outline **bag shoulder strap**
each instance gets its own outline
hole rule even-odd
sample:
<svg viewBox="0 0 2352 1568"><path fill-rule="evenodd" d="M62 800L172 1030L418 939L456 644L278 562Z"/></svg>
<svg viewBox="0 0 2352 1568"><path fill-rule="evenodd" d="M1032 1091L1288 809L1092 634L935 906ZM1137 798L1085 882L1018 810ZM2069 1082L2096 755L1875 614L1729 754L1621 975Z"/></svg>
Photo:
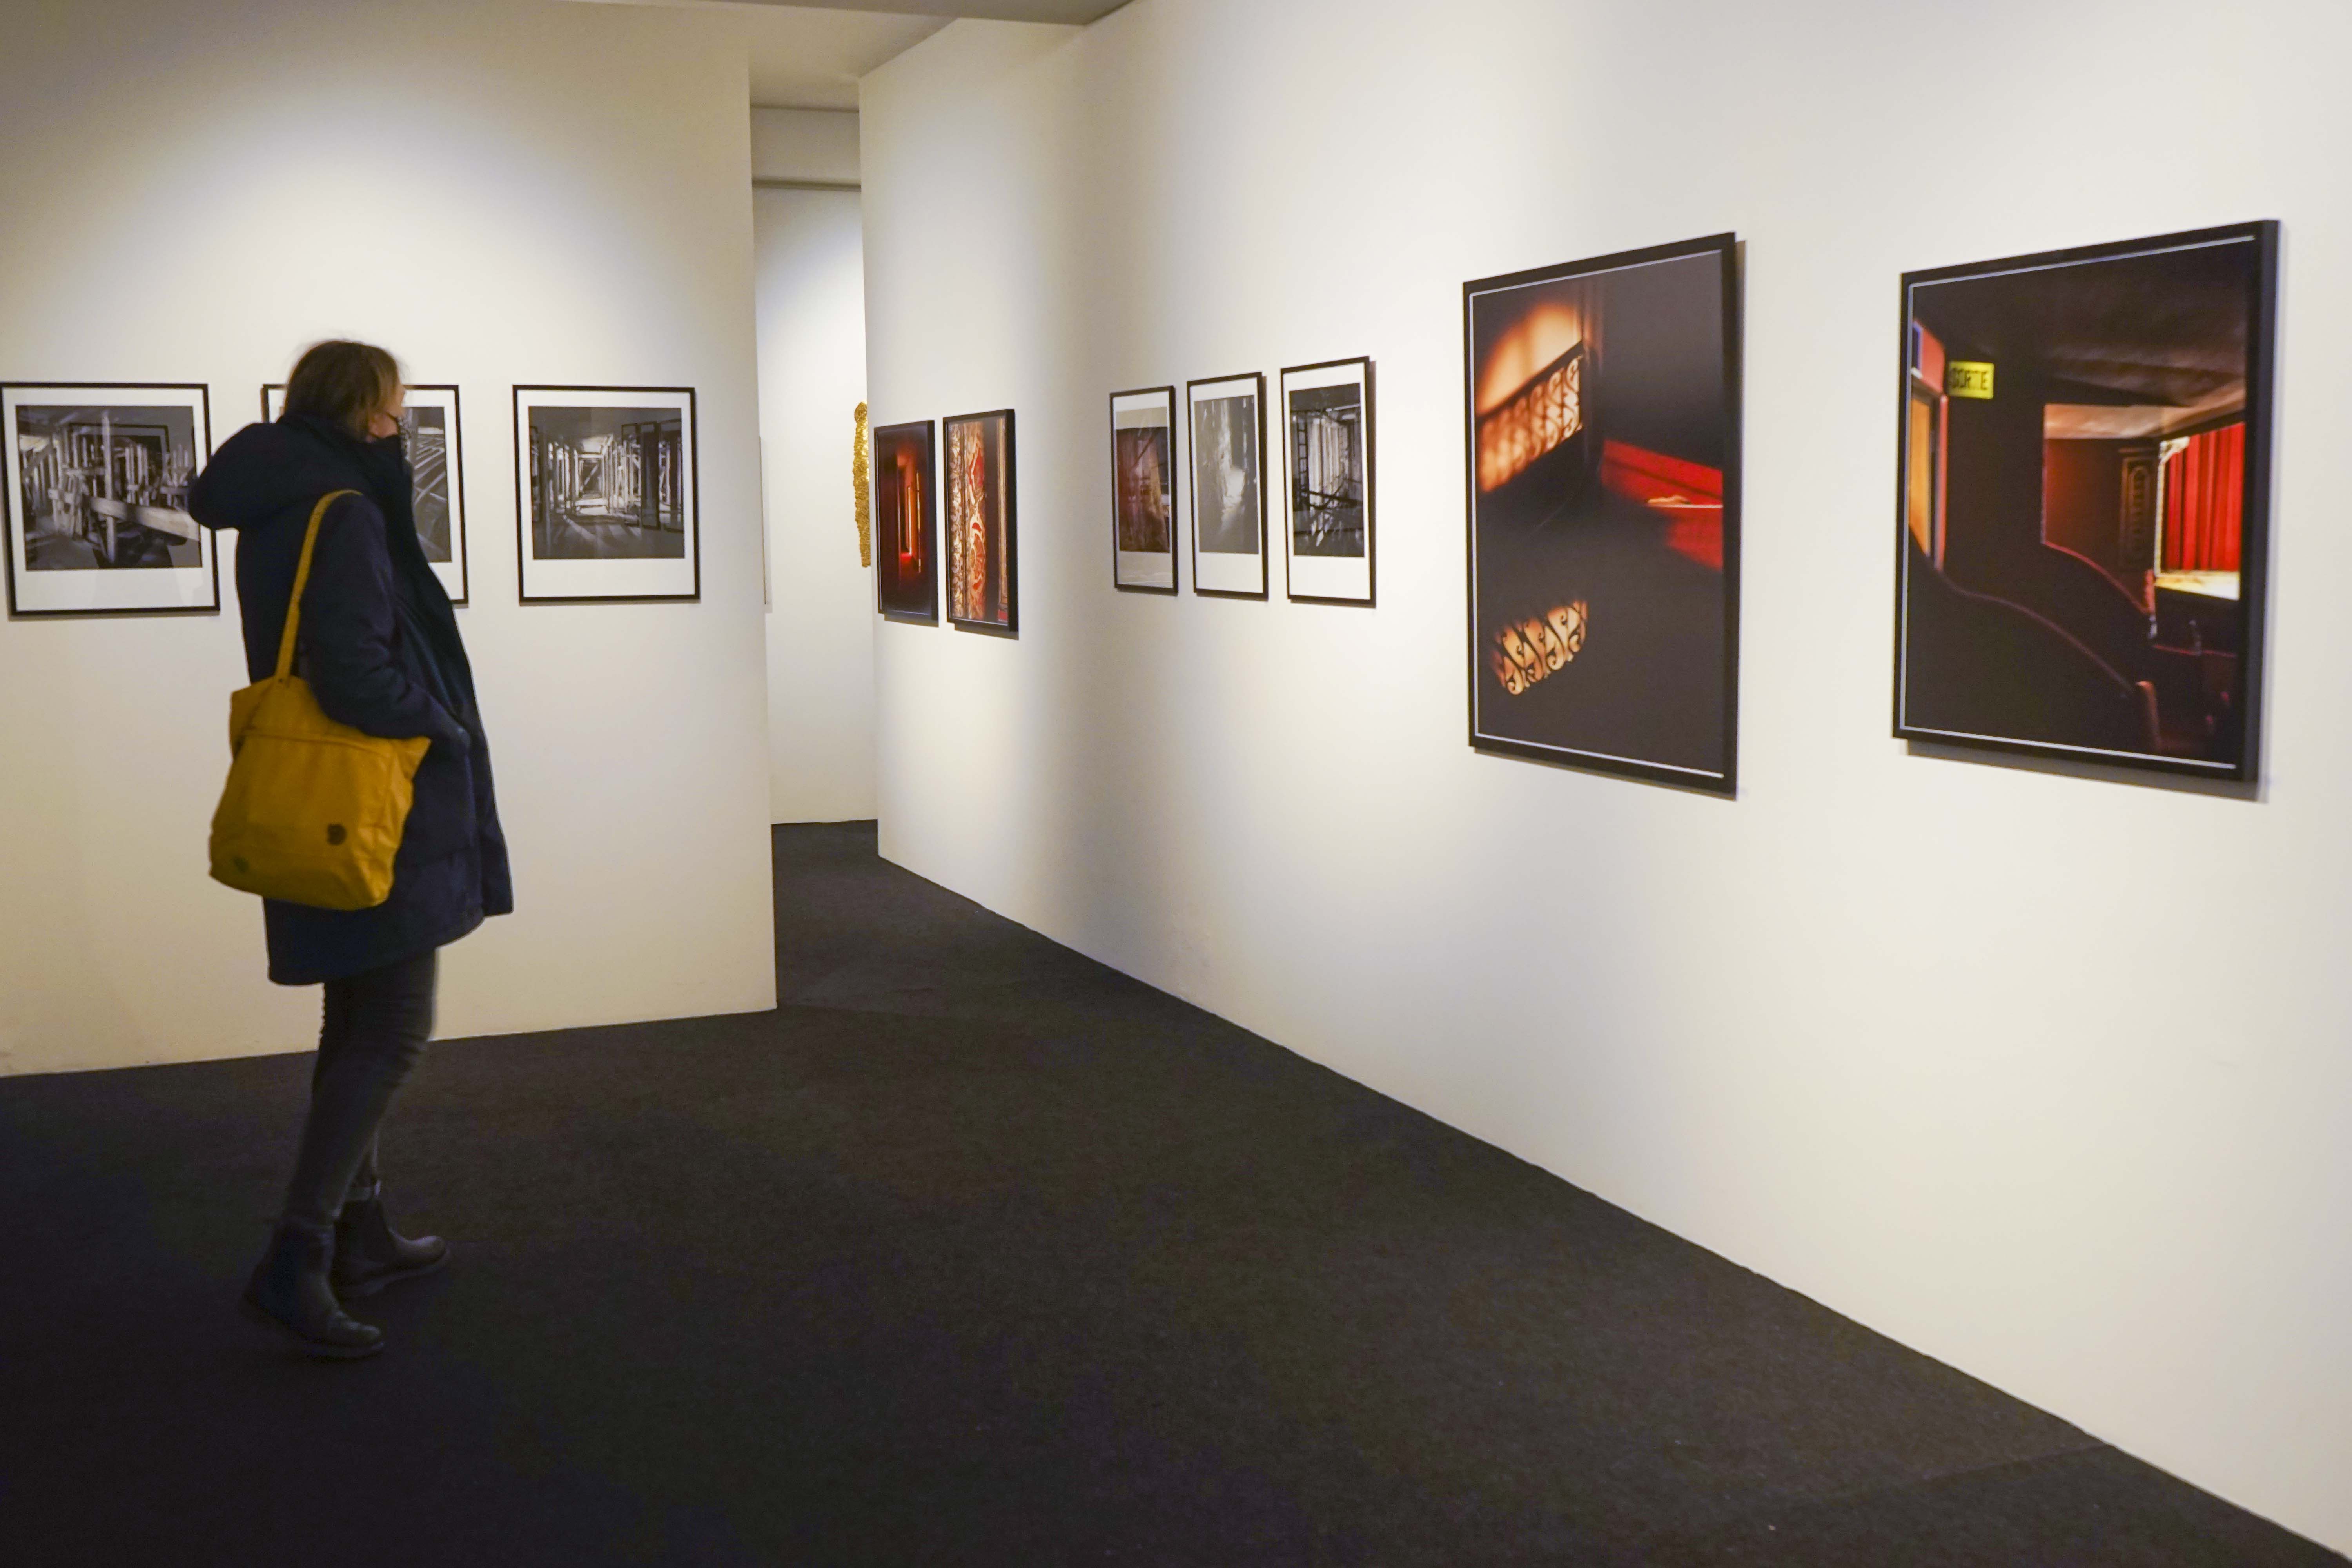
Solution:
<svg viewBox="0 0 2352 1568"><path fill-rule="evenodd" d="M317 502L310 519L289 600L275 674L281 681L290 675L294 659L301 605L311 568L314 552L323 519L331 504L342 496L360 493L348 489L328 492Z"/></svg>

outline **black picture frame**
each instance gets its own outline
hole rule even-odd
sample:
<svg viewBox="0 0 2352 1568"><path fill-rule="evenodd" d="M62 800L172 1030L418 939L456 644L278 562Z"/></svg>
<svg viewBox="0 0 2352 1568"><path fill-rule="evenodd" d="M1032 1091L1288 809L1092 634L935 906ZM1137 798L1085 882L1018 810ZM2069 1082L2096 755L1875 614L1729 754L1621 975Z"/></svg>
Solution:
<svg viewBox="0 0 2352 1568"><path fill-rule="evenodd" d="M1114 587L1123 592L1173 595L1181 591L1178 497L1181 462L1177 415L1177 390L1172 384L1126 389L1111 393L1107 401L1110 427L1112 564ZM1150 398L1159 400L1169 438L1166 458L1168 487L1166 528L1169 540L1165 551L1168 582L1129 581L1123 574L1125 555L1157 556L1160 552L1126 552L1120 546L1124 491L1118 445L1120 405L1123 400Z"/></svg>
<svg viewBox="0 0 2352 1568"><path fill-rule="evenodd" d="M696 389L684 386L515 384L512 387L513 445L516 465L518 602L524 605L572 605L699 602L700 592L698 423ZM527 408L540 405L595 407L617 405L564 405L562 394L597 397L635 396L683 399L680 448L686 462L686 481L682 489L684 559L688 564L688 586L678 591L532 592L532 567L554 564L536 557L530 539L532 519L532 455L530 448ZM626 575L625 569L634 568L641 577L653 574L639 563L626 557L588 563L606 575ZM582 563L566 561L560 563L567 569Z"/></svg>
<svg viewBox="0 0 2352 1568"><path fill-rule="evenodd" d="M1464 284L1467 739L1473 750L1726 796L1737 796L1742 458L1742 253L1737 235L1728 232L1475 280ZM1479 304L1496 301L1486 328L1502 333L1535 327L1532 290L1556 287L1563 296L1585 290L1591 311L1616 311L1622 379L1639 378L1646 398L1619 405L1633 420L1667 387L1692 451L1674 452L1611 437L1610 370L1587 321L1482 412ZM1531 607L1481 605L1481 522L1495 525L1491 563L1502 578L1529 537L1550 542L1595 590L1605 585L1616 597L1591 613L1580 582L1563 581L1518 596ZM1635 625L1647 642L1626 666L1590 658L1575 679L1592 700L1576 707L1557 697L1549 714L1505 708L1612 635L1612 625ZM1573 422L1482 453L1482 426L1511 418L1558 378L1569 390ZM1643 302L1635 273L1711 258L1717 277L1678 283L1680 303ZM1503 497L1519 479L1538 487L1513 532ZM1717 305L1720 335L1690 332L1689 322L1704 322L1704 301ZM1507 638L1531 628L1552 635L1559 655L1525 635L1514 654ZM1527 676L1528 653L1542 671L1514 690L1506 669ZM1481 459L1502 453L1481 491ZM1492 515L1482 516L1481 493L1496 495ZM1651 510L1657 511L1655 536L1642 528ZM1532 604L1542 597L1568 600L1557 608ZM1635 422L1620 434L1645 433L1652 426Z"/></svg>
<svg viewBox="0 0 2352 1568"><path fill-rule="evenodd" d="M1193 593L1202 596L1265 600L1270 598L1270 538L1267 523L1265 444L1267 422L1267 378L1263 373L1249 372L1188 381L1185 387L1185 442L1189 462L1200 462L1199 437L1195 399L1198 388L1250 384L1255 417L1255 449L1250 458L1255 471L1249 476L1256 491L1257 581L1255 587L1205 586L1202 567L1200 505L1202 488L1198 472L1188 472L1189 516L1193 570Z"/></svg>
<svg viewBox="0 0 2352 1568"><path fill-rule="evenodd" d="M950 625L960 630L1009 637L1018 637L1018 497L1015 412L1010 407L945 417L940 423L942 545L939 556L943 579L942 607ZM957 512L956 433L961 426L985 426L992 421L1002 421L999 450L1002 492L1002 619L958 614L959 584L956 580L960 553L955 521Z"/></svg>
<svg viewBox="0 0 2352 1568"><path fill-rule="evenodd" d="M1893 735L1906 742L2249 784L2259 780L2265 664L2280 224L2260 220L1903 273L1899 298ZM2242 332L2242 374L2218 372L2214 349ZM2234 573L2210 568L2228 555L2230 506L2235 505ZM2112 456L2122 480L2101 500L2100 471ZM2130 350L2105 360L2091 352L2100 342Z"/></svg>
<svg viewBox="0 0 2352 1568"><path fill-rule="evenodd" d="M1377 528L1378 462L1376 367L1370 356L1352 356L1284 367L1276 374L1276 396L1280 402L1283 439L1282 513L1285 528L1286 595L1291 602L1376 608L1378 572ZM1291 398L1291 379L1357 369L1361 388L1364 560L1362 592L1317 592L1315 584L1301 591L1301 572L1296 552L1297 466L1299 460Z"/></svg>
<svg viewBox="0 0 2352 1568"><path fill-rule="evenodd" d="M9 619L91 619L157 616L217 616L221 609L218 539L199 527L196 539L205 562L201 575L210 602L198 604L46 606L28 604L30 585L19 583L18 554L28 553L28 542L21 536L30 526L21 503L25 481L16 439L13 418L0 434L0 550L5 550ZM193 406L203 425L194 440L198 472L215 452L208 383L63 381L0 382L0 404L12 408L24 392L167 393L194 395Z"/></svg>
<svg viewBox="0 0 2352 1568"><path fill-rule="evenodd" d="M467 608L470 599L470 521L466 512L463 476L465 445L460 387L455 384L406 383L404 389L410 393L445 394L449 416L446 465L449 490L452 560L447 563L427 560L456 608ZM274 422L280 416L285 383L265 383L260 393L263 422Z"/></svg>
<svg viewBox="0 0 2352 1568"><path fill-rule="evenodd" d="M940 622L940 576L936 444L937 422L923 419L875 426L870 433L872 532L874 542L877 613L887 621L936 626ZM903 508L903 479L899 475L896 456L904 450L918 455L912 529L921 541L920 565L916 574L920 592L911 592L909 581L896 563L906 553L890 547L910 522L907 516L886 513L886 506Z"/></svg>

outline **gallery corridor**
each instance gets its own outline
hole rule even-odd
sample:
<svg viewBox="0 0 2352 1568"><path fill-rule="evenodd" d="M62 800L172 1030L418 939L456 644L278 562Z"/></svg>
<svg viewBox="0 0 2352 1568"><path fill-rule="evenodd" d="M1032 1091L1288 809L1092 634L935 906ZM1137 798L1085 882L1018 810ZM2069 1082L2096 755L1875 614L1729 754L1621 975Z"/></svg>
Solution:
<svg viewBox="0 0 2352 1568"><path fill-rule="evenodd" d="M312 1364L246 1327L232 1310L287 1170L308 1056L1 1080L0 1562L207 1563L1191 1564L2288 1564L2341 1560L1520 1163L879 861L871 824L776 830L779 1012L436 1046L385 1131L387 1177L398 1217L453 1238L452 1268L364 1304L391 1347L370 1363Z"/></svg>

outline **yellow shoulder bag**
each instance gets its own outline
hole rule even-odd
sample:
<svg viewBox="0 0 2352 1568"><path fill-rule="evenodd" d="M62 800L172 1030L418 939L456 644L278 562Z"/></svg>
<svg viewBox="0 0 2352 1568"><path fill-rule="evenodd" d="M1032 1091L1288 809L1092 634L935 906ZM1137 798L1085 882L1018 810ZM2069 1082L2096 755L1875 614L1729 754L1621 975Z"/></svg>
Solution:
<svg viewBox="0 0 2352 1568"><path fill-rule="evenodd" d="M233 763L210 834L211 876L230 887L291 903L334 910L361 910L383 904L392 890L394 861L413 800L414 776L431 743L429 737L385 740L337 722L323 712L307 682L292 674L300 610L323 518L333 500L355 491L340 490L321 498L310 516L291 594L274 675L232 694L229 729Z"/></svg>

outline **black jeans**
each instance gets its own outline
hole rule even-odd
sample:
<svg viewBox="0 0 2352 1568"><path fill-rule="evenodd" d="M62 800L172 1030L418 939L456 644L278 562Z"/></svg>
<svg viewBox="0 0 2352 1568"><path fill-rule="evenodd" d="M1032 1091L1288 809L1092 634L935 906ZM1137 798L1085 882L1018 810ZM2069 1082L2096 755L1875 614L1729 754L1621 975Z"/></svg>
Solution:
<svg viewBox="0 0 2352 1568"><path fill-rule="evenodd" d="M347 1196L368 1196L375 1188L377 1131L395 1092L412 1069L434 1027L438 951L326 984L323 1019L308 1116L283 1214L284 1224L330 1235Z"/></svg>

